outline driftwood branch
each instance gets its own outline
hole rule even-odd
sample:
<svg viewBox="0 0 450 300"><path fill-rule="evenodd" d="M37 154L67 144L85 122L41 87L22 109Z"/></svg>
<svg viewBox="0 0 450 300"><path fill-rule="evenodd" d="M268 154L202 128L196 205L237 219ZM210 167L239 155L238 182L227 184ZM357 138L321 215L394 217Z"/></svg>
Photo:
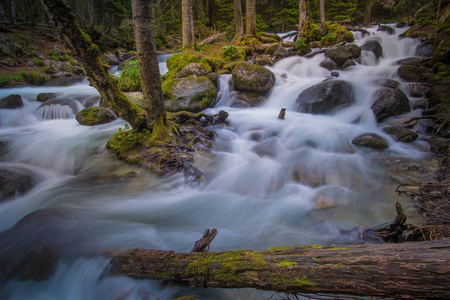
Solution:
<svg viewBox="0 0 450 300"><path fill-rule="evenodd" d="M208 229L206 229L201 239L195 242L193 249L192 248L191 252L205 252L209 251L209 245L215 237L217 235L217 231L216 229L212 229L211 231Z"/></svg>
<svg viewBox="0 0 450 300"><path fill-rule="evenodd" d="M263 251L239 250L223 252L193 253L177 253L170 251L134 249L112 254L110 274L125 275L135 278L164 280L204 287L235 288L251 288L288 293L325 293L396 298L435 299L450 299L450 239L430 242L415 242L395 244L354 245L331 247L314 246L275 248Z"/></svg>
<svg viewBox="0 0 450 300"><path fill-rule="evenodd" d="M217 33L201 41L198 45L198 46L202 46L218 42L223 40L225 36L225 33Z"/></svg>

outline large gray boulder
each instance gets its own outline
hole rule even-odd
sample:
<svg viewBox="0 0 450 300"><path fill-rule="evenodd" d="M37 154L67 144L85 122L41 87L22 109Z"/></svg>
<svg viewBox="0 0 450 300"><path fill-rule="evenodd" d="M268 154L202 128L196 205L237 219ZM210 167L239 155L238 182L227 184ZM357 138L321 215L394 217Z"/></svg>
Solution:
<svg viewBox="0 0 450 300"><path fill-rule="evenodd" d="M265 94L260 93L258 92L242 91L238 91L232 95L232 99L230 105L231 107L246 108L261 106L265 101L266 99Z"/></svg>
<svg viewBox="0 0 450 300"><path fill-rule="evenodd" d="M380 25L378 29L376 30L378 31L382 31L386 32L390 35L396 34L395 33L395 29L392 27L385 25Z"/></svg>
<svg viewBox="0 0 450 300"><path fill-rule="evenodd" d="M313 86L305 90L297 97L295 109L300 112L305 112L315 114L324 114L336 109L350 105L355 101L352 87L348 82L341 80L328 80Z"/></svg>
<svg viewBox="0 0 450 300"><path fill-rule="evenodd" d="M173 112L182 111L199 112L208 107L215 99L217 95L217 89L211 81L207 77L201 76L189 76L181 79L175 79L171 85L166 88L167 94L165 105L166 110Z"/></svg>
<svg viewBox="0 0 450 300"><path fill-rule="evenodd" d="M32 188L34 184L34 181L32 177L24 172L22 172L3 167L0 167L0 202L12 197L16 195L23 194Z"/></svg>
<svg viewBox="0 0 450 300"><path fill-rule="evenodd" d="M267 92L274 86L276 79L275 75L269 70L261 66L252 64L246 62L242 62L235 65L232 71L232 79L234 84L238 90L244 91Z"/></svg>
<svg viewBox="0 0 450 300"><path fill-rule="evenodd" d="M399 89L387 88L381 88L376 91L374 97L374 101L371 107L376 117L378 122L382 122L384 120L389 117L403 114L409 112L411 108L408 97Z"/></svg>
<svg viewBox="0 0 450 300"><path fill-rule="evenodd" d="M21 96L17 94L12 94L0 100L0 109L15 109L23 107L23 102Z"/></svg>
<svg viewBox="0 0 450 300"><path fill-rule="evenodd" d="M335 62L337 66L342 67L345 62L349 59L353 58L353 55L351 51L343 46L337 45L337 46L330 48L325 51L325 56L329 58L334 62Z"/></svg>
<svg viewBox="0 0 450 300"><path fill-rule="evenodd" d="M329 70L330 71L338 69L338 67L334 61L328 58L324 60L320 63L320 66L324 68Z"/></svg>
<svg viewBox="0 0 450 300"><path fill-rule="evenodd" d="M44 102L48 100L57 98L57 97L62 95L58 93L57 93L41 93L37 95L36 100L36 101L40 102Z"/></svg>
<svg viewBox="0 0 450 300"><path fill-rule="evenodd" d="M106 52L101 56L101 60L102 62L107 64L111 66L114 65L119 65L120 63L119 59L114 54L110 52Z"/></svg>
<svg viewBox="0 0 450 300"><path fill-rule="evenodd" d="M375 149L379 150L383 150L388 148L389 147L387 141L379 135L374 133L364 133L354 138L352 141L353 144L358 146Z"/></svg>
<svg viewBox="0 0 450 300"><path fill-rule="evenodd" d="M116 119L114 115L106 108L100 107L91 107L83 109L77 113L76 118L76 119L80 125L84 125L91 126L109 123L115 120Z"/></svg>
<svg viewBox="0 0 450 300"><path fill-rule="evenodd" d="M0 56L3 56L10 57L18 55L22 53L22 45L16 41L16 40L13 35L14 34L7 34L3 33L1 34L0 35Z"/></svg>
<svg viewBox="0 0 450 300"><path fill-rule="evenodd" d="M376 40L370 40L360 47L362 48L360 49L364 50L373 52L377 59L379 59L382 55L383 57L383 50L381 44Z"/></svg>

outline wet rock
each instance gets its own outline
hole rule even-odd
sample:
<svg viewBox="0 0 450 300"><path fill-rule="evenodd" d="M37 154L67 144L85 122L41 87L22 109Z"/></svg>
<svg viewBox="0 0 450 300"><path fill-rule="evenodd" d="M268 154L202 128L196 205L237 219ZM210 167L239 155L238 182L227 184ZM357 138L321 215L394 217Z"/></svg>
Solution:
<svg viewBox="0 0 450 300"><path fill-rule="evenodd" d="M219 78L219 74L215 73L216 72L212 72L206 75L205 76L209 79L210 79L212 83L213 83L216 88L218 88Z"/></svg>
<svg viewBox="0 0 450 300"><path fill-rule="evenodd" d="M338 73L340 72L334 71L329 74L333 77L334 77L338 78L340 74Z"/></svg>
<svg viewBox="0 0 450 300"><path fill-rule="evenodd" d="M356 59L360 57L361 55L361 51L362 51L360 47L355 44L348 44L344 46L347 49L352 53L354 59Z"/></svg>
<svg viewBox="0 0 450 300"><path fill-rule="evenodd" d="M429 103L428 100L424 99L419 99L421 100L416 100L413 105L412 109L414 110L419 109L423 109L423 110L427 109Z"/></svg>
<svg viewBox="0 0 450 300"><path fill-rule="evenodd" d="M284 73L280 75L281 78L286 79L288 78L288 75L285 73Z"/></svg>
<svg viewBox="0 0 450 300"><path fill-rule="evenodd" d="M246 108L260 106L266 101L266 94L264 93L252 92L245 91L241 92L242 91L238 91L233 94L231 98L230 105L231 107Z"/></svg>
<svg viewBox="0 0 450 300"><path fill-rule="evenodd" d="M358 136L352 140L352 144L359 146L369 148L380 150L386 149L389 147L387 141L383 138L377 134L373 133L365 133Z"/></svg>
<svg viewBox="0 0 450 300"><path fill-rule="evenodd" d="M351 59L349 59L343 64L342 69L344 70L349 67L354 66L357 64Z"/></svg>
<svg viewBox="0 0 450 300"><path fill-rule="evenodd" d="M40 102L44 102L48 100L53 99L61 95L58 93L41 93L37 95L36 100L36 101Z"/></svg>
<svg viewBox="0 0 450 300"><path fill-rule="evenodd" d="M408 57L410 58L401 59L395 62L396 65L404 66L405 65L420 66L430 68L434 65L435 61L432 59L424 57Z"/></svg>
<svg viewBox="0 0 450 300"><path fill-rule="evenodd" d="M409 143L415 141L418 137L418 133L410 129L402 127L387 127L383 129L383 131L390 135L392 135L397 141Z"/></svg>
<svg viewBox="0 0 450 300"><path fill-rule="evenodd" d="M168 97L166 99L165 104L166 110L173 112L185 110L186 111L195 112L199 112L208 107L215 99L217 94L217 90L213 83L207 77L201 76L191 76L180 79L175 79L172 84L167 90Z"/></svg>
<svg viewBox="0 0 450 300"><path fill-rule="evenodd" d="M262 157L266 156L271 157L275 157L280 151L280 150L283 146L280 145L278 138L274 137L273 137L266 139L254 146L252 149L255 153Z"/></svg>
<svg viewBox="0 0 450 300"><path fill-rule="evenodd" d="M326 209L331 208L336 206L336 200L326 195L319 195L316 200L315 204L315 208L318 209Z"/></svg>
<svg viewBox="0 0 450 300"><path fill-rule="evenodd" d="M335 62L337 66L342 67L346 60L353 58L353 55L351 51L342 46L338 45L336 46L325 50L325 56L329 58L334 62Z"/></svg>
<svg viewBox="0 0 450 300"><path fill-rule="evenodd" d="M403 21L401 21L396 24L396 28L402 28L406 26L407 25L405 21L401 20Z"/></svg>
<svg viewBox="0 0 450 300"><path fill-rule="evenodd" d="M362 45L361 48L363 50L369 51L373 52L377 59L379 59L382 55L383 57L383 49L380 43L376 40L371 40Z"/></svg>
<svg viewBox="0 0 450 300"><path fill-rule="evenodd" d="M68 72L69 76L64 76L53 78L48 81L43 85L46 86L68 86L72 84L78 83L84 80L85 78L85 76L77 75L72 75L69 73Z"/></svg>
<svg viewBox="0 0 450 300"><path fill-rule="evenodd" d="M122 49L118 49L116 52L116 55L120 62L126 61L127 60L131 58L135 58L136 55L133 53L128 52Z"/></svg>
<svg viewBox="0 0 450 300"><path fill-rule="evenodd" d="M330 71L338 69L338 67L332 60L327 58L328 59L323 60L320 64L320 66L324 68L329 70Z"/></svg>
<svg viewBox="0 0 450 300"><path fill-rule="evenodd" d="M143 109L145 109L145 103L144 98L142 92L125 92L124 94L126 95L128 99L138 106Z"/></svg>
<svg viewBox="0 0 450 300"><path fill-rule="evenodd" d="M23 102L21 96L18 94L12 94L0 100L0 109L15 109L23 107Z"/></svg>
<svg viewBox="0 0 450 300"><path fill-rule="evenodd" d="M376 117L378 122L382 122L384 120L389 117L403 114L409 112L411 108L408 97L399 89L382 88L375 92L374 101L371 107Z"/></svg>
<svg viewBox="0 0 450 300"><path fill-rule="evenodd" d="M322 170L306 165L300 163L295 166L292 175L294 181L302 183L312 187L317 187L326 184L326 177Z"/></svg>
<svg viewBox="0 0 450 300"><path fill-rule="evenodd" d="M303 91L298 97L296 101L296 111L317 114L324 114L336 109L344 107L354 103L355 99L354 98L352 86L347 82L342 80L329 80L313 86Z"/></svg>
<svg viewBox="0 0 450 300"><path fill-rule="evenodd" d="M269 55L273 55L280 47L283 48L277 43L272 43L274 44L262 45L258 47L264 47L264 54Z"/></svg>
<svg viewBox="0 0 450 300"><path fill-rule="evenodd" d="M237 89L244 91L267 92L274 86L276 79L275 75L269 70L261 66L251 64L246 62L236 64L232 71L232 78L233 82Z"/></svg>
<svg viewBox="0 0 450 300"><path fill-rule="evenodd" d="M209 73L211 72L211 68L205 64L203 63L190 63L181 69L176 75L176 77L181 78L182 78L194 75L199 76L204 76Z"/></svg>
<svg viewBox="0 0 450 300"><path fill-rule="evenodd" d="M112 53L110 52L106 52L108 53L104 53L101 57L101 60L102 62L107 64L111 66L119 65L120 63L119 59Z"/></svg>
<svg viewBox="0 0 450 300"><path fill-rule="evenodd" d="M61 119L59 118L65 119L72 118L74 113L75 115L78 111L78 107L75 101L68 100L62 99L51 99L41 104L37 109L38 114L40 114L43 118L48 119ZM64 107L69 107L70 109L69 111L60 109L54 109L59 106Z"/></svg>
<svg viewBox="0 0 450 300"><path fill-rule="evenodd" d="M403 65L398 68L397 75L402 79L408 82L424 82L426 81L426 77L425 75L427 71L425 68L411 65Z"/></svg>
<svg viewBox="0 0 450 300"><path fill-rule="evenodd" d="M428 142L430 146L430 150L435 154L441 156L447 155L449 150L450 140L446 138L436 137L432 137L426 142Z"/></svg>
<svg viewBox="0 0 450 300"><path fill-rule="evenodd" d="M410 83L412 84L408 84L409 91L409 95L412 97L425 97L426 95L429 91L429 89L427 85L419 83Z"/></svg>
<svg viewBox="0 0 450 300"><path fill-rule="evenodd" d="M1 34L0 37L0 56L5 56L12 57L18 55L22 53L22 46L14 39L13 34Z"/></svg>
<svg viewBox="0 0 450 300"><path fill-rule="evenodd" d="M378 31L382 31L386 32L390 35L396 34L395 33L395 29L392 27L385 25L380 25L378 29L376 30Z"/></svg>
<svg viewBox="0 0 450 300"><path fill-rule="evenodd" d="M374 80L373 83L376 86L391 88L395 89L398 88L399 88L400 84L399 82L391 79L385 78L381 78Z"/></svg>
<svg viewBox="0 0 450 300"><path fill-rule="evenodd" d="M422 43L417 46L415 54L417 56L426 57L430 57L433 55L434 49L432 44L424 43Z"/></svg>
<svg viewBox="0 0 450 300"><path fill-rule="evenodd" d="M74 100L79 101L85 108L95 106L100 103L101 97L96 95L92 95L94 96L78 96L74 98Z"/></svg>
<svg viewBox="0 0 450 300"><path fill-rule="evenodd" d="M115 120L116 119L114 115L107 109L102 107L91 107L83 109L77 113L76 118L76 119L80 125L84 125L91 126L109 123Z"/></svg>
<svg viewBox="0 0 450 300"><path fill-rule="evenodd" d="M0 202L19 194L24 194L31 189L34 185L34 181L32 177L24 172L18 170L14 170L4 167L0 167Z"/></svg>

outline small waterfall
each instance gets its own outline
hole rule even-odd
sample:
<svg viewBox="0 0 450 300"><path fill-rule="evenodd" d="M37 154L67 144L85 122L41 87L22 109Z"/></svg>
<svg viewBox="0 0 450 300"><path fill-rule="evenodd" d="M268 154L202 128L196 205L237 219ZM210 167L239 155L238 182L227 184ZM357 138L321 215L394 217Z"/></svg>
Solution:
<svg viewBox="0 0 450 300"><path fill-rule="evenodd" d="M218 85L218 93L217 97L215 101L216 105L212 107L219 106L225 106L230 104L230 100L233 86L232 85L232 79L231 81L232 75L230 74L223 74L219 76Z"/></svg>
<svg viewBox="0 0 450 300"><path fill-rule="evenodd" d="M49 105L41 107L37 109L37 114L38 118L43 119L49 120L54 119L70 119L75 117L75 114L72 108L68 105L65 105L55 104L53 105Z"/></svg>
<svg viewBox="0 0 450 300"><path fill-rule="evenodd" d="M168 70L166 62L172 55L173 54L163 54L158 56L159 67L161 75L167 74Z"/></svg>

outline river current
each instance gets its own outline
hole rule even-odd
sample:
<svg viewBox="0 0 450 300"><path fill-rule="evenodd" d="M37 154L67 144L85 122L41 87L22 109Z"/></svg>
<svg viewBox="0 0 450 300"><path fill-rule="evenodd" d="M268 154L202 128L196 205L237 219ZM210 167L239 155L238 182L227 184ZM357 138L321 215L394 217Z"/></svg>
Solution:
<svg viewBox="0 0 450 300"><path fill-rule="evenodd" d="M165 285L161 282L106 275L104 271L109 261L101 252L138 247L189 252L205 229L217 228L218 234L211 245L212 252L245 248L256 250L278 246L327 245L340 242L340 229L350 229L355 225L370 227L393 220L395 215L394 202L400 200L410 216L415 213L412 204L393 191L400 182L388 174L377 160L403 158L413 161L429 158L427 143L421 139L409 144L398 142L382 131L370 109L375 79L384 78L398 80L396 60L414 56L418 40L397 37L407 29L397 29L393 36L372 28L370 37L355 33L357 45L363 45L367 39L378 38L383 48L383 57L378 62L371 52L363 51L360 63L340 73L339 78L348 82L354 87L356 103L329 115L313 115L293 111L296 98L305 89L324 80L331 72L319 66L325 55L320 53L309 59L297 56L285 58L269 68L276 76L276 82L262 107L247 109L229 107L233 94L229 75L221 75L219 89L223 95L217 106L206 111L212 114L225 109L229 114L230 125L213 127L217 134L211 153L197 154L194 163L205 175L205 182L199 186L188 186L182 174L161 178L149 171L117 160L104 146L113 133L127 124L122 120L93 127L79 125L72 109L55 105L46 111L38 109L37 94L45 92L61 93L63 98L74 102L78 110L84 107L77 97L99 96L97 91L85 82L66 87L22 87L0 90L0 98L13 94L20 94L24 100L24 107L16 110L0 110L0 139L6 146L0 157L0 165L23 170L32 175L36 184L32 190L9 201L0 202L0 232L8 230L24 217L34 213L30 225L1 247L20 251L29 240L50 237L56 240L61 254L54 274L43 282L12 280L0 283L0 299L168 299L181 295L194 295L202 299L269 299L273 293L253 290L202 289ZM353 147L350 143L354 137L365 132L376 132L388 141L389 149L382 152ZM280 108L286 108L286 120L277 119ZM399 87L408 94L407 85L403 84ZM415 109L410 115L419 115L420 111Z"/></svg>

